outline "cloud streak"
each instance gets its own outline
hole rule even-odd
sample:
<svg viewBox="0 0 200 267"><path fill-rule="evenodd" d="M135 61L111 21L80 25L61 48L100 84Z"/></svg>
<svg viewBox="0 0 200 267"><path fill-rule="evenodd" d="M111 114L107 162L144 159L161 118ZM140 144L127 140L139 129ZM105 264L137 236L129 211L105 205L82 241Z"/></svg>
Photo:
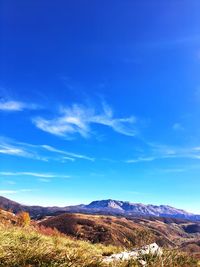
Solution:
<svg viewBox="0 0 200 267"><path fill-rule="evenodd" d="M34 177L49 178L68 178L71 176L67 175L54 174L50 173L44 173L28 172L0 172L0 175L5 176L30 176Z"/></svg>
<svg viewBox="0 0 200 267"><path fill-rule="evenodd" d="M155 160L183 158L189 159L200 160L200 148L198 147L191 147L185 148L175 147L164 145L149 143L148 146L149 146L149 150L147 154L146 152L146 155L140 156L126 160L125 162L128 163L148 162L155 161Z"/></svg>
<svg viewBox="0 0 200 267"><path fill-rule="evenodd" d="M5 195L16 194L26 192L31 192L35 190L33 189L20 189L18 190L0 190L0 195Z"/></svg>
<svg viewBox="0 0 200 267"><path fill-rule="evenodd" d="M126 161L127 163L131 163L146 162L153 161L157 158L153 157L137 157L139 158L131 159Z"/></svg>
<svg viewBox="0 0 200 267"><path fill-rule="evenodd" d="M9 141L7 138L7 140L3 138L3 141L0 137L0 154L4 154L7 155L20 157L33 159L43 161L48 161L48 159L47 157L41 156L38 154L36 150L35 151L30 149L27 144L22 145L9 139Z"/></svg>
<svg viewBox="0 0 200 267"><path fill-rule="evenodd" d="M89 108L82 105L73 105L67 108L62 108L59 115L54 118L50 119L46 119L41 117L34 118L33 121L36 127L48 133L62 137L70 138L75 135L79 135L85 138L89 137L93 131L92 130L92 126L97 125L105 126L110 128L114 131L121 134L129 136L134 136L137 134L136 125L136 118L133 116L125 118L115 118L112 109L104 103L101 112L97 112L94 108Z"/></svg>
<svg viewBox="0 0 200 267"><path fill-rule="evenodd" d="M38 107L38 105L30 103L28 104L29 103L19 102L21 101L7 100L7 101L3 99L0 102L0 111L5 111L9 112L18 111L22 111L26 109L37 109Z"/></svg>
<svg viewBox="0 0 200 267"><path fill-rule="evenodd" d="M4 154L6 155L22 157L47 162L53 160L53 161L57 161L64 162L69 161L73 162L77 160L83 160L94 161L95 159L86 155L71 152L58 149L49 145L37 145L20 142L7 138L3 137L0 137L0 154Z"/></svg>
<svg viewBox="0 0 200 267"><path fill-rule="evenodd" d="M27 153L24 149L9 145L10 144L0 144L0 153L2 154L15 155L25 157L29 157L31 156L28 152Z"/></svg>
<svg viewBox="0 0 200 267"><path fill-rule="evenodd" d="M61 150L51 146L47 145L42 145L41 147L49 151L64 155L66 156L62 158L73 161L76 159L83 159L91 161L94 161L95 159L91 157L87 157L89 156L74 153Z"/></svg>

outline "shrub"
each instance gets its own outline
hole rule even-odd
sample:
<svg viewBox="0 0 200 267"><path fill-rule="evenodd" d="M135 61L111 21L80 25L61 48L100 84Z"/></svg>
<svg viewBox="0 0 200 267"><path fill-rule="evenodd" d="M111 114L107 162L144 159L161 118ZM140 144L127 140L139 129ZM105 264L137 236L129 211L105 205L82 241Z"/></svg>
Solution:
<svg viewBox="0 0 200 267"><path fill-rule="evenodd" d="M28 212L23 212L23 211L17 214L17 225L25 227L25 226L29 226L31 221L30 216Z"/></svg>

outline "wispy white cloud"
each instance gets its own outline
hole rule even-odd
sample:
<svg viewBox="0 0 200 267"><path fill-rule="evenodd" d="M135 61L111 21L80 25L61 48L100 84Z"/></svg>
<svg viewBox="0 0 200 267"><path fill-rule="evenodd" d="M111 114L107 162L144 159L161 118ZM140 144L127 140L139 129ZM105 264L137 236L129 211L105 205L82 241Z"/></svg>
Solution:
<svg viewBox="0 0 200 267"><path fill-rule="evenodd" d="M75 153L69 152L62 150L56 148L48 145L42 145L41 147L49 151L57 153L64 155L67 155L63 157L63 159L67 159L73 161L77 158L79 159L83 159L91 161L94 161L94 158L86 156L86 155L77 154Z"/></svg>
<svg viewBox="0 0 200 267"><path fill-rule="evenodd" d="M94 108L90 108L80 105L74 105L71 107L61 109L60 114L56 117L51 119L47 119L39 117L33 119L33 123L40 129L44 131L58 136L70 138L77 134L78 134L85 138L89 137L92 132L91 126L96 124L99 125L103 125L108 127L121 134L129 136L134 136L137 134L136 123L136 118L133 116L125 118L118 118L114 117L113 110L107 105L103 102L103 107L101 112L97 112Z"/></svg>
<svg viewBox="0 0 200 267"><path fill-rule="evenodd" d="M36 190L32 189L20 189L18 190L0 190L0 195L5 195L16 194L26 192L31 192Z"/></svg>
<svg viewBox="0 0 200 267"><path fill-rule="evenodd" d="M28 176L39 177L52 178L56 176L54 174L44 173L29 172L18 172L20 173L16 173L14 174Z"/></svg>
<svg viewBox="0 0 200 267"><path fill-rule="evenodd" d="M65 156L62 158L64 163L66 161L70 161L74 162L75 160L76 159L68 156Z"/></svg>
<svg viewBox="0 0 200 267"><path fill-rule="evenodd" d="M0 172L0 175L5 176L31 176L35 177L50 178L68 178L71 176L67 175L55 174L49 173L45 173L29 172Z"/></svg>
<svg viewBox="0 0 200 267"><path fill-rule="evenodd" d="M200 158L200 148L198 147L188 147L184 148L180 147L176 147L164 145L149 143L149 149L147 153L142 156L135 157L127 160L124 162L129 163L135 163L147 161L151 161L164 159L181 158L194 159L199 160Z"/></svg>
<svg viewBox="0 0 200 267"><path fill-rule="evenodd" d="M33 151L29 149L25 146L23 146L19 144L14 142L10 143L11 140L5 140L0 138L0 154L4 154L8 155L21 157L34 159L43 161L47 161L49 160L45 157L41 156L35 151Z"/></svg>
<svg viewBox="0 0 200 267"><path fill-rule="evenodd" d="M25 157L29 157L31 156L28 152L27 153L24 149L9 145L10 144L0 144L0 153L2 154L15 155Z"/></svg>
<svg viewBox="0 0 200 267"><path fill-rule="evenodd" d="M0 105L0 110L7 111L22 111L24 108L24 104L22 102L12 101L8 101L4 102L6 101L2 102L1 100Z"/></svg>
<svg viewBox="0 0 200 267"><path fill-rule="evenodd" d="M39 106L35 104L30 103L28 104L29 103L19 102L21 101L8 100L2 99L0 102L0 110L3 111L22 111L26 109L37 109Z"/></svg>
<svg viewBox="0 0 200 267"><path fill-rule="evenodd" d="M1 137L0 138L0 154L4 154L14 156L23 157L47 162L52 160L61 162L72 161L72 162L79 159L85 160L94 161L95 159L86 155L71 152L58 149L49 145L36 145L27 143L19 142L9 138Z"/></svg>
<svg viewBox="0 0 200 267"><path fill-rule="evenodd" d="M156 159L155 157L136 157L138 158L128 160L125 162L130 163L145 162L152 161Z"/></svg>

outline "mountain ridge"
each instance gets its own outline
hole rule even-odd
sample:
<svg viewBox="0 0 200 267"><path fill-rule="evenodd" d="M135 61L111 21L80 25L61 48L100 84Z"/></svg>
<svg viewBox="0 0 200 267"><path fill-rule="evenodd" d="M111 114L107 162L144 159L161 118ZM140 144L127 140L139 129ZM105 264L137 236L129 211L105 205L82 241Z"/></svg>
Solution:
<svg viewBox="0 0 200 267"><path fill-rule="evenodd" d="M196 221L200 221L200 215L191 213L184 210L175 208L168 205L157 205L137 203L132 203L128 201L123 201L110 199L102 200L97 200L85 205L83 204L72 206L59 207L55 206L51 207L35 206L30 206L21 204L4 197L0 196L0 207L6 210L11 210L15 213L23 210L29 212L32 217L38 217L42 216L58 214L66 212L72 213L79 213L77 212L96 214L105 214L125 216L136 216L143 217L147 216L164 217L168 217L184 219Z"/></svg>

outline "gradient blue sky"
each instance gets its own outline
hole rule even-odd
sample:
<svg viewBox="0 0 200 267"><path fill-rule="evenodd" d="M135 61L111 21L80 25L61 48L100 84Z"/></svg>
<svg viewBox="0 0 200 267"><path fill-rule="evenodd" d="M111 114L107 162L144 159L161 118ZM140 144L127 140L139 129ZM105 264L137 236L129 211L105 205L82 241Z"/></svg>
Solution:
<svg viewBox="0 0 200 267"><path fill-rule="evenodd" d="M110 198L135 202L159 204L167 204L194 212L200 213L200 129L199 125L200 111L200 1L189 1L101 0L50 1L44 0L1 0L0 65L0 195L28 204L53 205L63 205L87 203L93 200Z"/></svg>

